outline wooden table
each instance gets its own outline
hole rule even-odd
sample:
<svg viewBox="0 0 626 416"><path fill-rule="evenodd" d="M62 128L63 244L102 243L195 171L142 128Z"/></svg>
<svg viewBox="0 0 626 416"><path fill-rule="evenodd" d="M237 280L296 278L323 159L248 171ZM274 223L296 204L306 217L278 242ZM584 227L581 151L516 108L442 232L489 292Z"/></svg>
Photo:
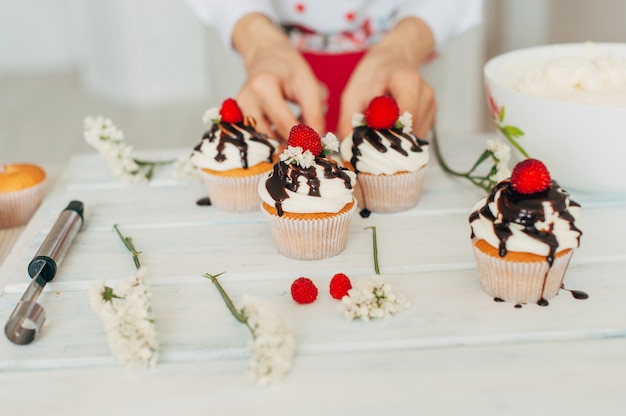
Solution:
<svg viewBox="0 0 626 416"><path fill-rule="evenodd" d="M107 414L290 414L624 414L626 403L626 196L570 193L583 206L582 245L575 253L566 278L566 287L588 291L590 298L581 302L564 290L545 307L526 305L518 309L511 304L495 302L479 288L469 238L468 214L483 192L464 181L444 175L434 159L428 168L422 200L414 210L395 214L372 214L369 218L353 217L347 249L341 255L321 261L295 261L279 255L274 247L266 221L260 212L243 214L225 213L194 203L206 194L201 183L174 180L171 168L162 168L148 185L127 185L114 180L99 155L89 154L73 158L0 269L0 320L4 324L29 282L26 267L61 210L74 198L86 203L85 224L55 280L46 287L39 300L48 313L44 329L32 345L14 346L4 336L0 342L0 407L2 414ZM115 224L133 239L148 271L161 346L161 359L157 368L135 371L120 368L110 354L102 324L90 308L88 290L98 279L123 279L134 269L131 258L111 227ZM262 388L246 379L249 332L232 318L212 284L200 274L226 272L220 280L237 303L245 293L270 301L292 324L298 348L291 372L282 383ZM366 322L345 320L338 302L328 295L328 283L333 274L343 271L356 283L374 275L370 226L377 226L381 271L396 293L406 295L412 307L391 319ZM489 136L445 138L444 149L452 165L462 167L474 161ZM288 293L291 282L302 275L311 278L321 290L318 300L309 306L295 304ZM179 156L188 149L147 152L146 157Z"/></svg>

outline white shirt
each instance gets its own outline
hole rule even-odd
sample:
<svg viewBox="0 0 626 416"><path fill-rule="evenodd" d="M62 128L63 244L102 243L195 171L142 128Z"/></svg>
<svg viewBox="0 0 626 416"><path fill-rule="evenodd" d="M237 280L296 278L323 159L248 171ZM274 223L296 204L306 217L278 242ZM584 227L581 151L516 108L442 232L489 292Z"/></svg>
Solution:
<svg viewBox="0 0 626 416"><path fill-rule="evenodd" d="M371 28L374 36L388 30L400 19L408 17L416 17L428 24L434 36L436 50L441 50L448 39L461 34L482 22L482 0L261 0L185 0L203 22L215 28L226 45L231 45L233 29L238 20L247 14L254 12L264 14L278 25L299 25L325 35L333 35L343 32L355 32L364 27Z"/></svg>

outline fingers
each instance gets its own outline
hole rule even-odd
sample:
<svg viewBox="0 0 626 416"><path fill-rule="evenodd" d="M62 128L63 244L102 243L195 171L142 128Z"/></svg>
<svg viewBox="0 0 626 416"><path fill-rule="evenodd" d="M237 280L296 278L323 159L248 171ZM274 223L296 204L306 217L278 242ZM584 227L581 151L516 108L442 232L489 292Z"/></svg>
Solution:
<svg viewBox="0 0 626 416"><path fill-rule="evenodd" d="M313 75L305 73L286 74L278 76L270 72L262 72L258 74L249 76L237 97L240 106L257 120L257 130L270 135L285 139L287 138L290 130L294 125L300 123L287 103L292 102L299 106L302 112L301 116L302 122L309 125L321 134L324 130L325 125L322 110L322 95L317 81Z"/></svg>
<svg viewBox="0 0 626 416"><path fill-rule="evenodd" d="M413 131L417 136L421 138L425 137L432 127L434 123L437 110L437 104L434 89L421 77L417 71L404 71L396 74L390 81L389 88L389 92L396 100L401 112L407 111L412 115L413 121Z"/></svg>

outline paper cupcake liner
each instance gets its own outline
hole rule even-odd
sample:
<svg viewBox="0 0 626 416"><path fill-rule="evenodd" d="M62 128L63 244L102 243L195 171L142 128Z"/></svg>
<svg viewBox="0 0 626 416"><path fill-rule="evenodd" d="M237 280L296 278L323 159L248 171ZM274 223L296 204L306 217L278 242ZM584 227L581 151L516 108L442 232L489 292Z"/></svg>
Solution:
<svg viewBox="0 0 626 416"><path fill-rule="evenodd" d="M0 193L0 228L5 228L21 226L27 224L39 206L43 198L43 182L28 188L12 192Z"/></svg>
<svg viewBox="0 0 626 416"><path fill-rule="evenodd" d="M415 172L405 172L392 175L381 175L359 174L357 180L361 189L363 202L363 207L372 212L397 212L407 210L416 206L421 195L422 189L422 184L425 172L425 167L424 167Z"/></svg>
<svg viewBox="0 0 626 416"><path fill-rule="evenodd" d="M474 244L473 248L481 287L490 296L509 302L520 304L536 303L542 298L547 300L555 296L560 290L573 250L563 255L556 257L551 267L547 261L535 262L526 262L510 261L500 258L496 258L486 254L479 249Z"/></svg>
<svg viewBox="0 0 626 416"><path fill-rule="evenodd" d="M340 253L346 248L350 223L357 206L356 202L348 211L322 219L299 219L285 218L270 213L263 209L262 210L268 219L274 242L279 252L288 257L300 260L316 260L331 257Z"/></svg>
<svg viewBox="0 0 626 416"><path fill-rule="evenodd" d="M199 171L208 192L211 204L220 210L230 212L248 212L258 210L261 202L258 192L258 184L260 180L266 177L268 172L264 172L254 175L238 177L232 177L212 175L201 170Z"/></svg>

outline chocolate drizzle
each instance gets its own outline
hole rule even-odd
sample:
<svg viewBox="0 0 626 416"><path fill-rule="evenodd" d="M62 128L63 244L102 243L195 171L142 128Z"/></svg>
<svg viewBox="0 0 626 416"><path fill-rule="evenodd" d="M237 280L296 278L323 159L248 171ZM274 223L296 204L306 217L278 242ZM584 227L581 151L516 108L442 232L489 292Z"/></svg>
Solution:
<svg viewBox="0 0 626 416"><path fill-rule="evenodd" d="M313 165L307 168L304 168L296 164L292 164L281 161L274 164L273 170L266 181L266 188L273 199L279 216L283 215L282 203L289 197L287 190L297 192L301 185L299 178L303 177L309 188L308 195L315 197L320 197L320 180L317 174L316 165L321 166L324 174L324 179L339 179L344 182L344 186L348 189L352 189L351 178L346 173L347 169L339 166L333 160L321 157L316 157Z"/></svg>
<svg viewBox="0 0 626 416"><path fill-rule="evenodd" d="M352 139L352 157L350 161L357 174L359 172L358 165L359 158L362 154L358 147L365 141L368 142L374 148L381 153L386 153L388 149L383 142L381 135L390 142L390 148L404 156L408 156L408 152L402 147L402 142L407 140L410 144L410 152L423 152L422 146L428 145L427 141L420 139L413 135L402 132L402 130L394 128L390 129L379 129L381 130L372 129L366 126L359 126L354 129Z"/></svg>
<svg viewBox="0 0 626 416"><path fill-rule="evenodd" d="M241 160L241 166L245 169L249 168L248 160L248 144L244 138L244 133L248 133L250 136L249 140L260 143L268 147L268 157L265 161L271 162L276 149L270 142L268 136L257 132L255 129L255 121L251 116L245 116L243 122L235 123L227 123L221 122L213 124L210 130L204 133L202 140L193 150L200 151L202 143L206 140L210 142L219 141L216 148L217 154L214 159L218 162L222 162L227 159L224 150L227 144L232 144L238 148Z"/></svg>
<svg viewBox="0 0 626 416"><path fill-rule="evenodd" d="M512 189L509 181L505 180L498 183L491 192L484 206L470 214L469 219L470 223L476 220L482 215L493 224L494 232L500 242L499 247L499 256L504 257L507 252L507 240L512 234L509 224L513 223L523 226L522 232L532 238L540 241L549 247L549 253L546 259L551 267L554 260L554 256L559 246L551 225L549 230L541 230L536 227L537 222L542 222L546 221L544 202L548 202L556 213L564 220L569 223L570 229L578 233L578 240L583 233L574 224L574 218L568 210L568 206L581 206L575 202L568 199L569 195L554 180L546 191L528 195L521 194ZM501 214L497 220L488 206L493 203L497 204L496 211ZM500 197L496 202L495 198L500 190Z"/></svg>

